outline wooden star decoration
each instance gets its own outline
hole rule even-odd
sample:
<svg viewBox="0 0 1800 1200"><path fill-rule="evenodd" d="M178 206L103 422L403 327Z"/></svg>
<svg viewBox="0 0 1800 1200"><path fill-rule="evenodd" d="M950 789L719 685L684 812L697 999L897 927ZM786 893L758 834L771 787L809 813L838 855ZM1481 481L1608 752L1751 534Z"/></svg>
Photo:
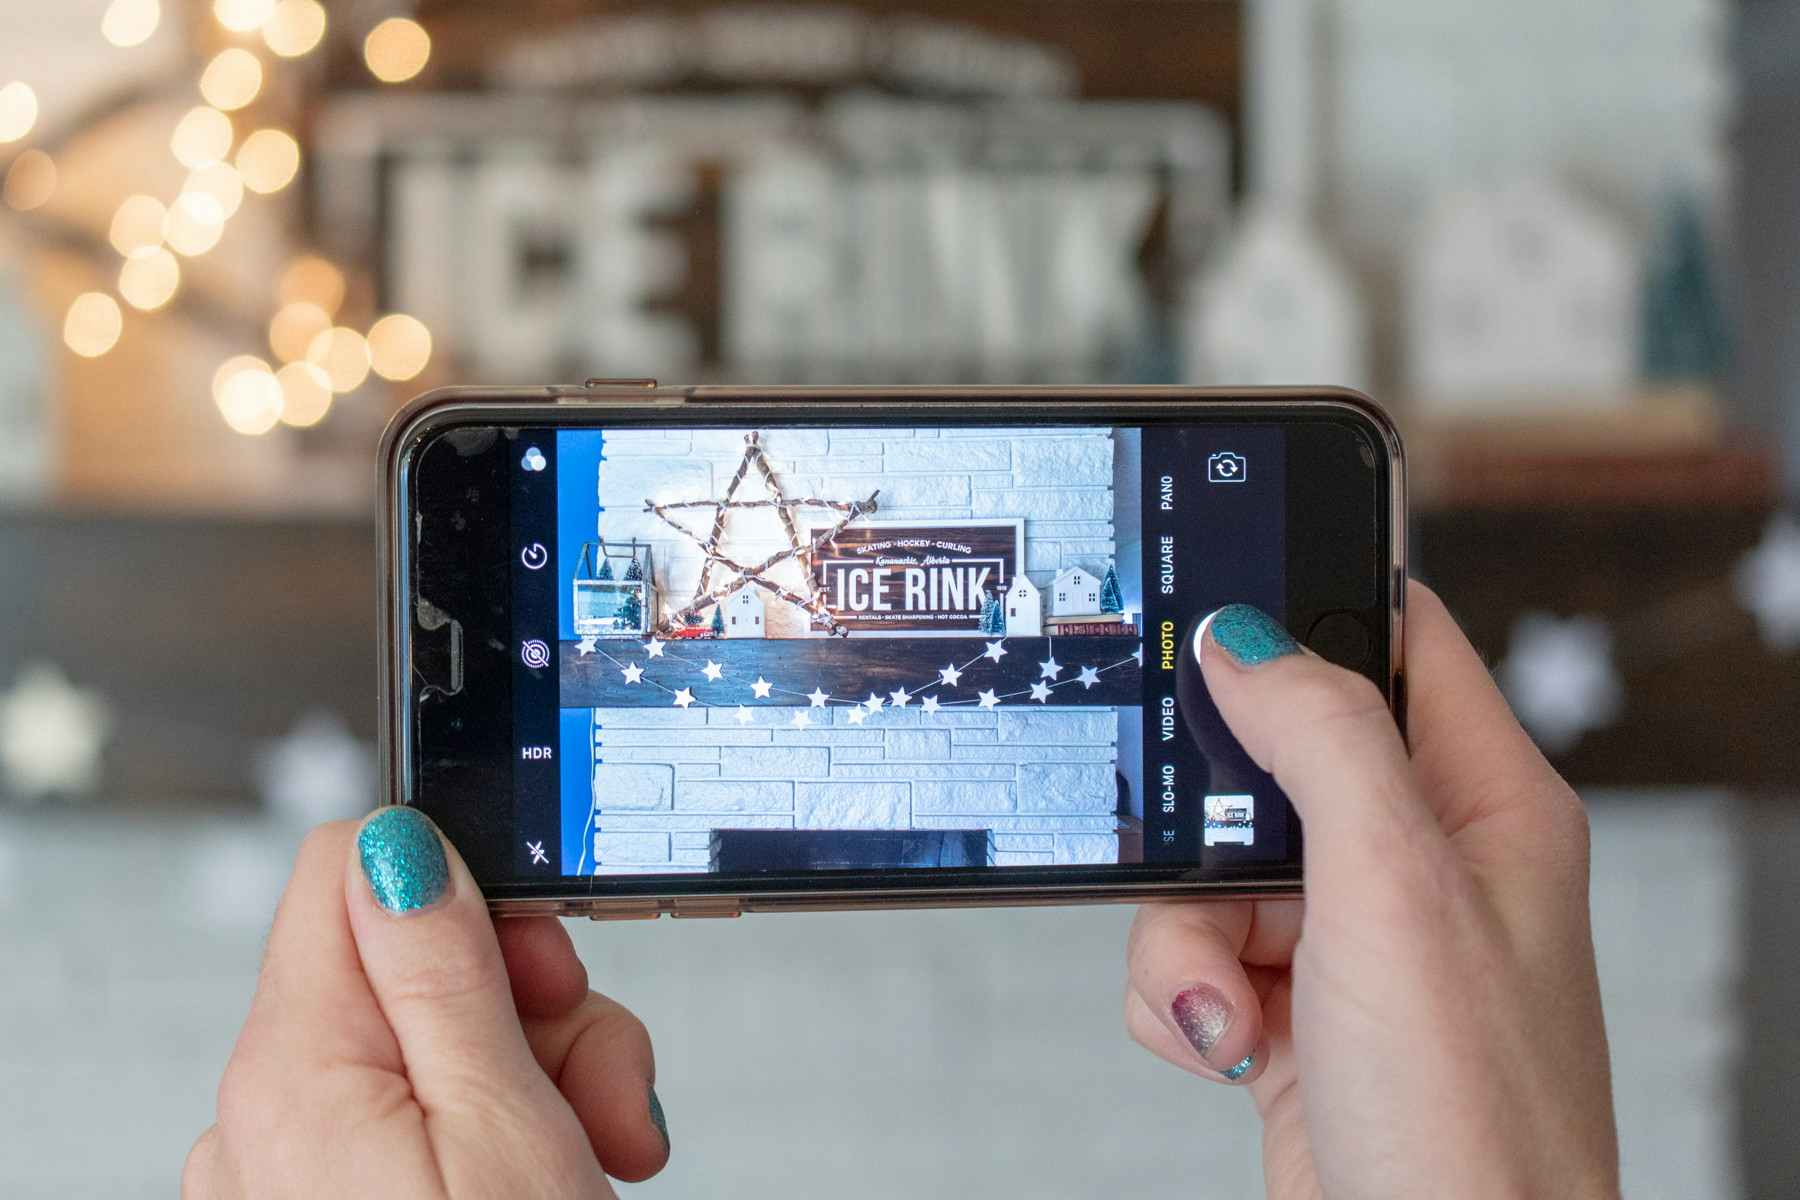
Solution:
<svg viewBox="0 0 1800 1200"><path fill-rule="evenodd" d="M855 520L877 510L878 489L865 500L788 499L764 453L758 432L747 433L745 452L721 500L682 501L662 504L646 499L644 508L699 547L705 559L692 597L685 607L662 618L664 627L679 627L744 586L756 586L802 609L830 633L846 637L848 632L829 610L816 584L814 554ZM777 513L789 545L756 564L742 564L724 553L720 547L731 511L772 507ZM794 517L795 509L827 509L838 514L835 521L807 537L802 536ZM710 530L704 535L670 515L675 509L714 509ZM791 559L800 564L805 591L797 591L767 576L770 571ZM754 466L770 495L765 500L738 500L737 492ZM720 568L721 582L715 582L714 567Z"/></svg>

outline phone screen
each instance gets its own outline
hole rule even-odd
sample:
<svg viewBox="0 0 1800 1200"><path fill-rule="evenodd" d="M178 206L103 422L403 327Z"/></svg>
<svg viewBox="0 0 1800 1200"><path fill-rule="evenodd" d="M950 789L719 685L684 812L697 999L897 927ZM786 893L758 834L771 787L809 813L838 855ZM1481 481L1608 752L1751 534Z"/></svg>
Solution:
<svg viewBox="0 0 1800 1200"><path fill-rule="evenodd" d="M1286 433L1279 423L1187 425L563 428L510 430L514 877L626 877L951 869L1001 872L1136 864L1226 871L1295 861L1299 829L1284 797L1226 733L1206 701L1176 686L1197 620L1225 602L1253 603L1281 619L1287 595Z"/></svg>

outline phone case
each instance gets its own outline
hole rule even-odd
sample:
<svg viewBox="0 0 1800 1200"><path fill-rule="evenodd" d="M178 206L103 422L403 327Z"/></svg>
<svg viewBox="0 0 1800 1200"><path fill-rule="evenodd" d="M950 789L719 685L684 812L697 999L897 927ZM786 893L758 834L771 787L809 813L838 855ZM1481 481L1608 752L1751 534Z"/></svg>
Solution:
<svg viewBox="0 0 1800 1200"><path fill-rule="evenodd" d="M994 386L869 387L662 385L650 378L593 379L581 384L521 388L447 387L421 395L396 414L382 437L378 454L378 634L382 657L378 682L380 803L409 803L405 765L410 761L410 721L405 673L409 657L405 545L400 526L410 448L439 425L454 421L520 426L566 421L572 409L665 414L688 404L776 404L811 418L836 418L852 424L858 415L906 404L927 410L973 400L1019 402L1035 412L1161 400L1228 403L1239 409L1321 407L1351 410L1369 419L1385 442L1390 464L1389 492L1390 650L1386 681L1389 701L1404 728L1404 680L1401 648L1405 606L1407 501L1404 449L1396 426L1375 400L1343 388L1258 388L1228 389L1146 386L1044 387ZM1299 894L1299 883L1208 881L991 888L961 885L930 889L809 889L787 893L740 894L723 881L717 894L598 897L585 894L582 880L569 879L567 896L489 900L497 915L555 914L600 920L675 917L735 917L741 913L1020 906L1130 902L1169 897L1225 899Z"/></svg>

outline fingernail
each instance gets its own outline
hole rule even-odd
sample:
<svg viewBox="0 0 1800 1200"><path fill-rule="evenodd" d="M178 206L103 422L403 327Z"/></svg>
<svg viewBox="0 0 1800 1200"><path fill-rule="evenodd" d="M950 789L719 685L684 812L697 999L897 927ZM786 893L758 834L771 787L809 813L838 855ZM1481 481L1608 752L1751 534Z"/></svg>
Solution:
<svg viewBox="0 0 1800 1200"><path fill-rule="evenodd" d="M1254 1051L1232 1067L1221 1072L1225 1079L1235 1082L1244 1076L1252 1068L1254 1061Z"/></svg>
<svg viewBox="0 0 1800 1200"><path fill-rule="evenodd" d="M449 883L448 865L441 842L429 820L415 808L391 805L368 819L357 837L361 865L376 901L393 914L426 908L444 895Z"/></svg>
<svg viewBox="0 0 1800 1200"><path fill-rule="evenodd" d="M1240 665L1250 667L1298 652L1300 646L1281 624L1254 606L1233 604L1220 609L1210 617L1207 624L1213 641L1228 653Z"/></svg>
<svg viewBox="0 0 1800 1200"><path fill-rule="evenodd" d="M1201 1057L1206 1059L1229 1028L1233 1015L1233 1008L1220 991L1209 985L1197 985L1180 992L1171 1003L1171 1011L1176 1025Z"/></svg>
<svg viewBox="0 0 1800 1200"><path fill-rule="evenodd" d="M669 1153L671 1149L670 1139L664 1110L653 1084L648 1086L648 1104L650 1120L660 1135L664 1144L665 1154Z"/></svg>

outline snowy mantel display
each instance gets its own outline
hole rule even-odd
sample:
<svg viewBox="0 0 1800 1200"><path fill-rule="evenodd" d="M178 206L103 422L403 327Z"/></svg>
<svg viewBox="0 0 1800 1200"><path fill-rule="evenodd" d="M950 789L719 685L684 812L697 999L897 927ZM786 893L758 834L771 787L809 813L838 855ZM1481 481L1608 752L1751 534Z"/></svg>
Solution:
<svg viewBox="0 0 1800 1200"><path fill-rule="evenodd" d="M1144 795L1135 752L1122 763L1120 709L1140 702L1144 676L1135 570L1119 562L1115 523L1140 519L1115 507L1120 473L1137 483L1137 430L1042 427L1019 429L606 430L599 458L595 530L608 547L631 547L647 566L645 588L665 601L641 634L585 627L559 647L562 705L590 715L594 811L571 868L616 873L705 870L719 834L758 830L983 832L990 863L1007 865L1117 861L1122 805Z"/></svg>

